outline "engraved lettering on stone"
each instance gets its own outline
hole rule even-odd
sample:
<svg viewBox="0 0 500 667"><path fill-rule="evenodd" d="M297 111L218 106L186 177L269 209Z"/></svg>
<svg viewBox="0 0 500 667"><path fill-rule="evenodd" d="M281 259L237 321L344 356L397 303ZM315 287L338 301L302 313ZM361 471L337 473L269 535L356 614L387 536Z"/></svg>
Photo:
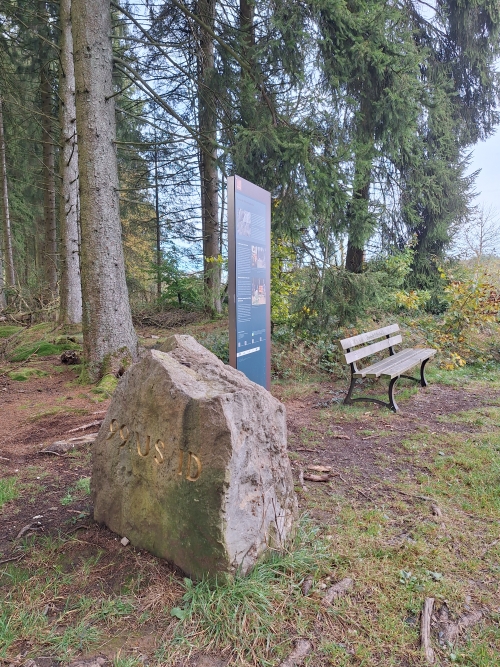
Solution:
<svg viewBox="0 0 500 667"><path fill-rule="evenodd" d="M130 434L129 430L126 424L119 425L119 423L116 419L112 419L110 423L110 430L105 440L110 440L114 435L118 433L121 441L120 446L123 446L128 441Z"/></svg>
<svg viewBox="0 0 500 667"><path fill-rule="evenodd" d="M171 352L151 350L128 370L112 400L106 420L93 446L92 496L95 521L106 524L115 534L126 535L137 548L148 549L157 556L175 564L191 578L214 577L220 572L247 574L265 549L279 549L293 529L296 506L290 462L287 455L285 414L271 394L219 360L190 337L174 336L166 345ZM178 364L181 357L191 364L191 369ZM189 405L188 415L183 407Z"/></svg>
<svg viewBox="0 0 500 667"><path fill-rule="evenodd" d="M151 436L149 435L146 436L145 450L144 453L141 451L142 447L141 446L140 435L137 431L135 432L137 443L137 451L139 455L139 456L144 457L143 458L147 456L150 450Z"/></svg>
<svg viewBox="0 0 500 667"><path fill-rule="evenodd" d="M158 439L155 444L155 449L157 453L154 458L155 462L159 465L163 462L164 458L163 451L162 453L161 449L165 450L165 446L163 442L159 439Z"/></svg>
<svg viewBox="0 0 500 667"><path fill-rule="evenodd" d="M192 482L196 481L200 476L202 469L202 464L200 458L196 455L188 451L185 479ZM110 431L105 440L111 439L113 435L118 434L121 441L119 445L121 448L127 443L130 437L130 432L129 427L125 424L120 425L116 419L112 419L110 423ZM143 458L147 457L151 450L151 435L146 435L143 442L139 431L135 431L138 455ZM154 458L156 464L161 465L165 459L164 451L166 446L161 439L157 439L154 445L154 449L155 453ZM177 474L181 477L184 473L185 450L179 450L178 467Z"/></svg>
<svg viewBox="0 0 500 667"><path fill-rule="evenodd" d="M117 433L119 429L119 424L117 420L113 419L112 419L110 423L110 431L106 439L107 440L111 439L115 433Z"/></svg>
<svg viewBox="0 0 500 667"><path fill-rule="evenodd" d="M119 433L121 441L120 447L125 445L130 435L130 432L128 428L124 423L120 428Z"/></svg>
<svg viewBox="0 0 500 667"><path fill-rule="evenodd" d="M195 455L189 451L187 461L187 467L185 479L193 482L197 480L200 476L202 469L202 465L199 457ZM184 462L184 457L185 453L184 450L179 450L179 460L178 469L177 473L179 476L183 474Z"/></svg>
<svg viewBox="0 0 500 667"><path fill-rule="evenodd" d="M183 469L184 452L183 450L179 450L179 459L177 475L182 475Z"/></svg>
<svg viewBox="0 0 500 667"><path fill-rule="evenodd" d="M195 482L199 477L201 473L202 467L200 459L195 455L189 451L188 458L188 462L186 480ZM193 460L197 468L193 471L193 465L192 467ZM194 474L190 474L193 472Z"/></svg>

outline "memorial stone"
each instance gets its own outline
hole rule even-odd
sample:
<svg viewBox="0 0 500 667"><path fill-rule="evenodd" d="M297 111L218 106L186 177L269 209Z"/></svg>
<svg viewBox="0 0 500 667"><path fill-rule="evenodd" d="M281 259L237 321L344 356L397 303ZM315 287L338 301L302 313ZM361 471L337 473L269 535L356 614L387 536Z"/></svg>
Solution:
<svg viewBox="0 0 500 667"><path fill-rule="evenodd" d="M265 389L247 379L244 374L226 365L189 336L175 335L159 350L151 350L121 378L93 448L92 490L95 520L106 525L118 535L127 537L132 544L172 562L193 578L220 573L247 573L267 547L281 548L292 530L297 508L286 444L285 407Z"/></svg>

